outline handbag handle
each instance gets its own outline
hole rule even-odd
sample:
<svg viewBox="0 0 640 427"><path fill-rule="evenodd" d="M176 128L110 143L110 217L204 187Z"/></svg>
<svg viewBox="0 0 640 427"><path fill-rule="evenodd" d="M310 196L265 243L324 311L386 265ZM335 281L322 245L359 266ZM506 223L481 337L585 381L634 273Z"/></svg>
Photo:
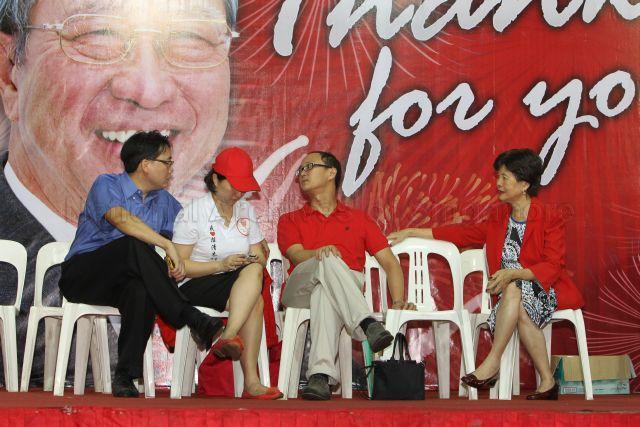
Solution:
<svg viewBox="0 0 640 427"><path fill-rule="evenodd" d="M406 360L411 360L408 350L408 346L405 335L399 331L395 337L393 350L391 360L395 360L396 350L397 346L399 351L397 360L404 361L406 355Z"/></svg>

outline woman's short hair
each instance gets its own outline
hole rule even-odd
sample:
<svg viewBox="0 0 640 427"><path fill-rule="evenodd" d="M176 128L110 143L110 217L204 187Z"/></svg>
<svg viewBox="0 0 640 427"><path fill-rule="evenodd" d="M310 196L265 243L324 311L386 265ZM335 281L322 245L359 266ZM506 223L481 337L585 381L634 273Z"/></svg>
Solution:
<svg viewBox="0 0 640 427"><path fill-rule="evenodd" d="M216 191L216 186L212 179L214 174L215 174L218 180L219 181L224 180L227 178L226 177L216 172L212 169L210 169L208 173L205 176L203 180L207 188L211 193L215 193Z"/></svg>
<svg viewBox="0 0 640 427"><path fill-rule="evenodd" d="M524 181L530 184L526 191L529 196L536 196L540 188L541 176L543 172L543 164L541 158L532 149L512 149L499 154L494 161L493 166L494 170L498 171L502 165L515 176L518 181Z"/></svg>
<svg viewBox="0 0 640 427"><path fill-rule="evenodd" d="M120 157L126 172L130 174L136 171L141 161L146 159L151 160L155 159L167 149L172 147L171 146L168 138L162 135L156 130L151 132L139 132L130 137L124 144L120 153Z"/></svg>

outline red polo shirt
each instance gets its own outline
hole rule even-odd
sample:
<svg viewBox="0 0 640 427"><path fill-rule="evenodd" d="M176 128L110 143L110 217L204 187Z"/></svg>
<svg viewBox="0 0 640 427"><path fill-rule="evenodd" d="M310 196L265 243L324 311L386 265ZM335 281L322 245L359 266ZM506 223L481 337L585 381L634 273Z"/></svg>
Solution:
<svg viewBox="0 0 640 427"><path fill-rule="evenodd" d="M388 246L388 241L374 221L363 211L351 208L338 201L336 209L327 217L312 208L309 204L305 204L301 209L281 215L278 225L278 245L283 255L293 244L301 244L305 250L311 250L330 245L335 245L340 252L343 260L352 270L363 271L365 262L365 251L372 255Z"/></svg>

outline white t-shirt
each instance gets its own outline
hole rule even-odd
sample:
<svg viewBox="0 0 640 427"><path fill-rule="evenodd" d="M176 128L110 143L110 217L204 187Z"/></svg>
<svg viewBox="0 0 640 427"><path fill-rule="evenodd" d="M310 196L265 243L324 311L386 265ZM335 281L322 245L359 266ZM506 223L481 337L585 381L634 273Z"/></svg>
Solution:
<svg viewBox="0 0 640 427"><path fill-rule="evenodd" d="M194 245L190 258L193 261L207 262L221 260L232 254L248 254L250 245L258 243L264 239L259 227L254 210L250 203L244 200L240 200L235 203L232 217L227 228L225 227L224 220L220 215L211 195L207 194L203 197L195 200L182 209L176 218L174 226L173 242L179 244Z"/></svg>

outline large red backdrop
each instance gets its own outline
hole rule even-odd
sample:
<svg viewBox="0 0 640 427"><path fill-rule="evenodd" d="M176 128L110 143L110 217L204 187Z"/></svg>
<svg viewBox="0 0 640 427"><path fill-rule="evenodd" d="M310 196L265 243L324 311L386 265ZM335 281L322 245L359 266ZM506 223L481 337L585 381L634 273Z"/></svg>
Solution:
<svg viewBox="0 0 640 427"><path fill-rule="evenodd" d="M635 83L640 68L640 27L607 2L592 22L585 22L584 11L593 7L580 7L565 24L554 27L538 1L531 4L503 31L496 30L490 14L472 29L462 30L455 19L428 41L417 41L409 22L387 40L377 32L376 20L382 13L374 7L356 22L337 47L330 46L328 16L348 1L302 1L297 14L284 16L283 10L295 2L256 0L241 3L238 26L241 35L232 49L232 103L226 141L247 144L259 163L286 142L304 134L309 140L308 147L294 152L266 179L261 200L264 229L272 240L278 214L296 208L301 201L290 173L305 149L332 150L346 163L354 147L354 127L349 120L369 95L379 54L388 47L393 59L388 79L375 106L376 116L404 94L416 90L426 93L434 108L426 127L409 137L401 136L386 119L374 132L382 147L375 167L362 186L343 198L350 204L367 210L387 233L401 227L429 226L482 218L488 206L495 202L492 162L497 153L510 148L528 147L542 153L548 138L565 122L571 122L570 105L577 105L577 117L592 116L598 128L584 121L569 130L565 155L558 155L560 144L555 146L555 160L546 155L547 174L555 162L557 170L539 195L545 202L561 204L569 216L567 224L567 265L585 296L590 349L594 353L630 353L637 368L640 363L640 293L637 284L640 279L638 184L640 121ZM435 107L461 83L468 83L475 99L466 117L476 114L490 100L494 100L491 112L472 129L460 131L454 120L455 105L438 114ZM547 82L541 104L554 96L561 96L550 111L536 118L523 100L539 82ZM283 22L293 23L292 52L287 56L279 54L273 45L279 13ZM403 121L407 130L425 114L424 104L411 106ZM426 23L433 23L463 2L447 2L436 8ZM573 336L566 331L555 336L554 354L574 350L573 340L558 340L558 336ZM424 1L393 1L392 20L412 5L417 9ZM594 85L603 102L599 106L591 93ZM580 1L558 5L565 13ZM360 166L362 170L370 152L366 148ZM359 5L388 3L357 1L353 9ZM437 304L446 306L452 302L440 299ZM484 7L482 2L473 2L473 8ZM467 301L475 296L466 291ZM627 78L614 79L626 73Z"/></svg>
<svg viewBox="0 0 640 427"><path fill-rule="evenodd" d="M311 149L333 151L344 164L345 176L340 197L348 204L366 210L386 233L405 227L426 227L483 219L489 207L497 203L492 164L495 155L509 148L528 147L540 153L546 165L540 199L561 206L567 217L567 266L584 295L589 347L593 354L628 354L640 370L640 230L640 123L637 81L640 74L640 4L635 0L260 0L241 0L230 58L229 118L223 145L238 145L250 151L263 190L254 201L266 239L274 242L278 217L303 203L293 175L303 154ZM174 194L184 203L205 192L201 177L215 155L226 120L227 63L197 72L170 67L159 55L139 55L153 49L149 42L140 43L125 60L108 66L75 63L60 50L54 33L33 31L24 64L3 59L13 78L48 81L17 87L20 101L31 108L14 109L11 123L0 122L0 163L8 158L0 183L13 176L11 187L3 190L2 213L25 212L25 219L3 218L1 238L16 236L29 213L48 229L35 234L28 226L20 236L32 262L41 245L54 239L70 240L84 198L97 174L119 171L118 147L125 132L182 121L197 129L193 142L187 131L174 136ZM121 2L101 0L84 4L105 3L118 15L130 7L149 20L170 6L221 5L209 0L128 0ZM433 346L428 327L411 330L412 354L426 357L429 384L435 384ZM453 300L446 269L433 260L432 288L438 307L450 307ZM41 24L67 18L54 1L40 0L30 17ZM574 335L568 328L554 327L553 354L576 352ZM27 279L18 328L19 337L24 337L33 291L33 261ZM89 106L96 110L97 124L88 137L77 129ZM0 299L13 298L14 283L0 273ZM478 285L464 289L467 308L478 308ZM162 86L171 95L155 108L142 109L140 102L163 95ZM452 375L458 372L459 344L456 332L452 337ZM53 279L43 298L49 304L59 296ZM9 89L1 94L6 108L15 97ZM521 375L531 386L534 373L529 369ZM118 98L113 87L131 90ZM183 111L192 114L191 120L180 120ZM50 49L35 49L48 39ZM40 70L58 70L50 76Z"/></svg>

